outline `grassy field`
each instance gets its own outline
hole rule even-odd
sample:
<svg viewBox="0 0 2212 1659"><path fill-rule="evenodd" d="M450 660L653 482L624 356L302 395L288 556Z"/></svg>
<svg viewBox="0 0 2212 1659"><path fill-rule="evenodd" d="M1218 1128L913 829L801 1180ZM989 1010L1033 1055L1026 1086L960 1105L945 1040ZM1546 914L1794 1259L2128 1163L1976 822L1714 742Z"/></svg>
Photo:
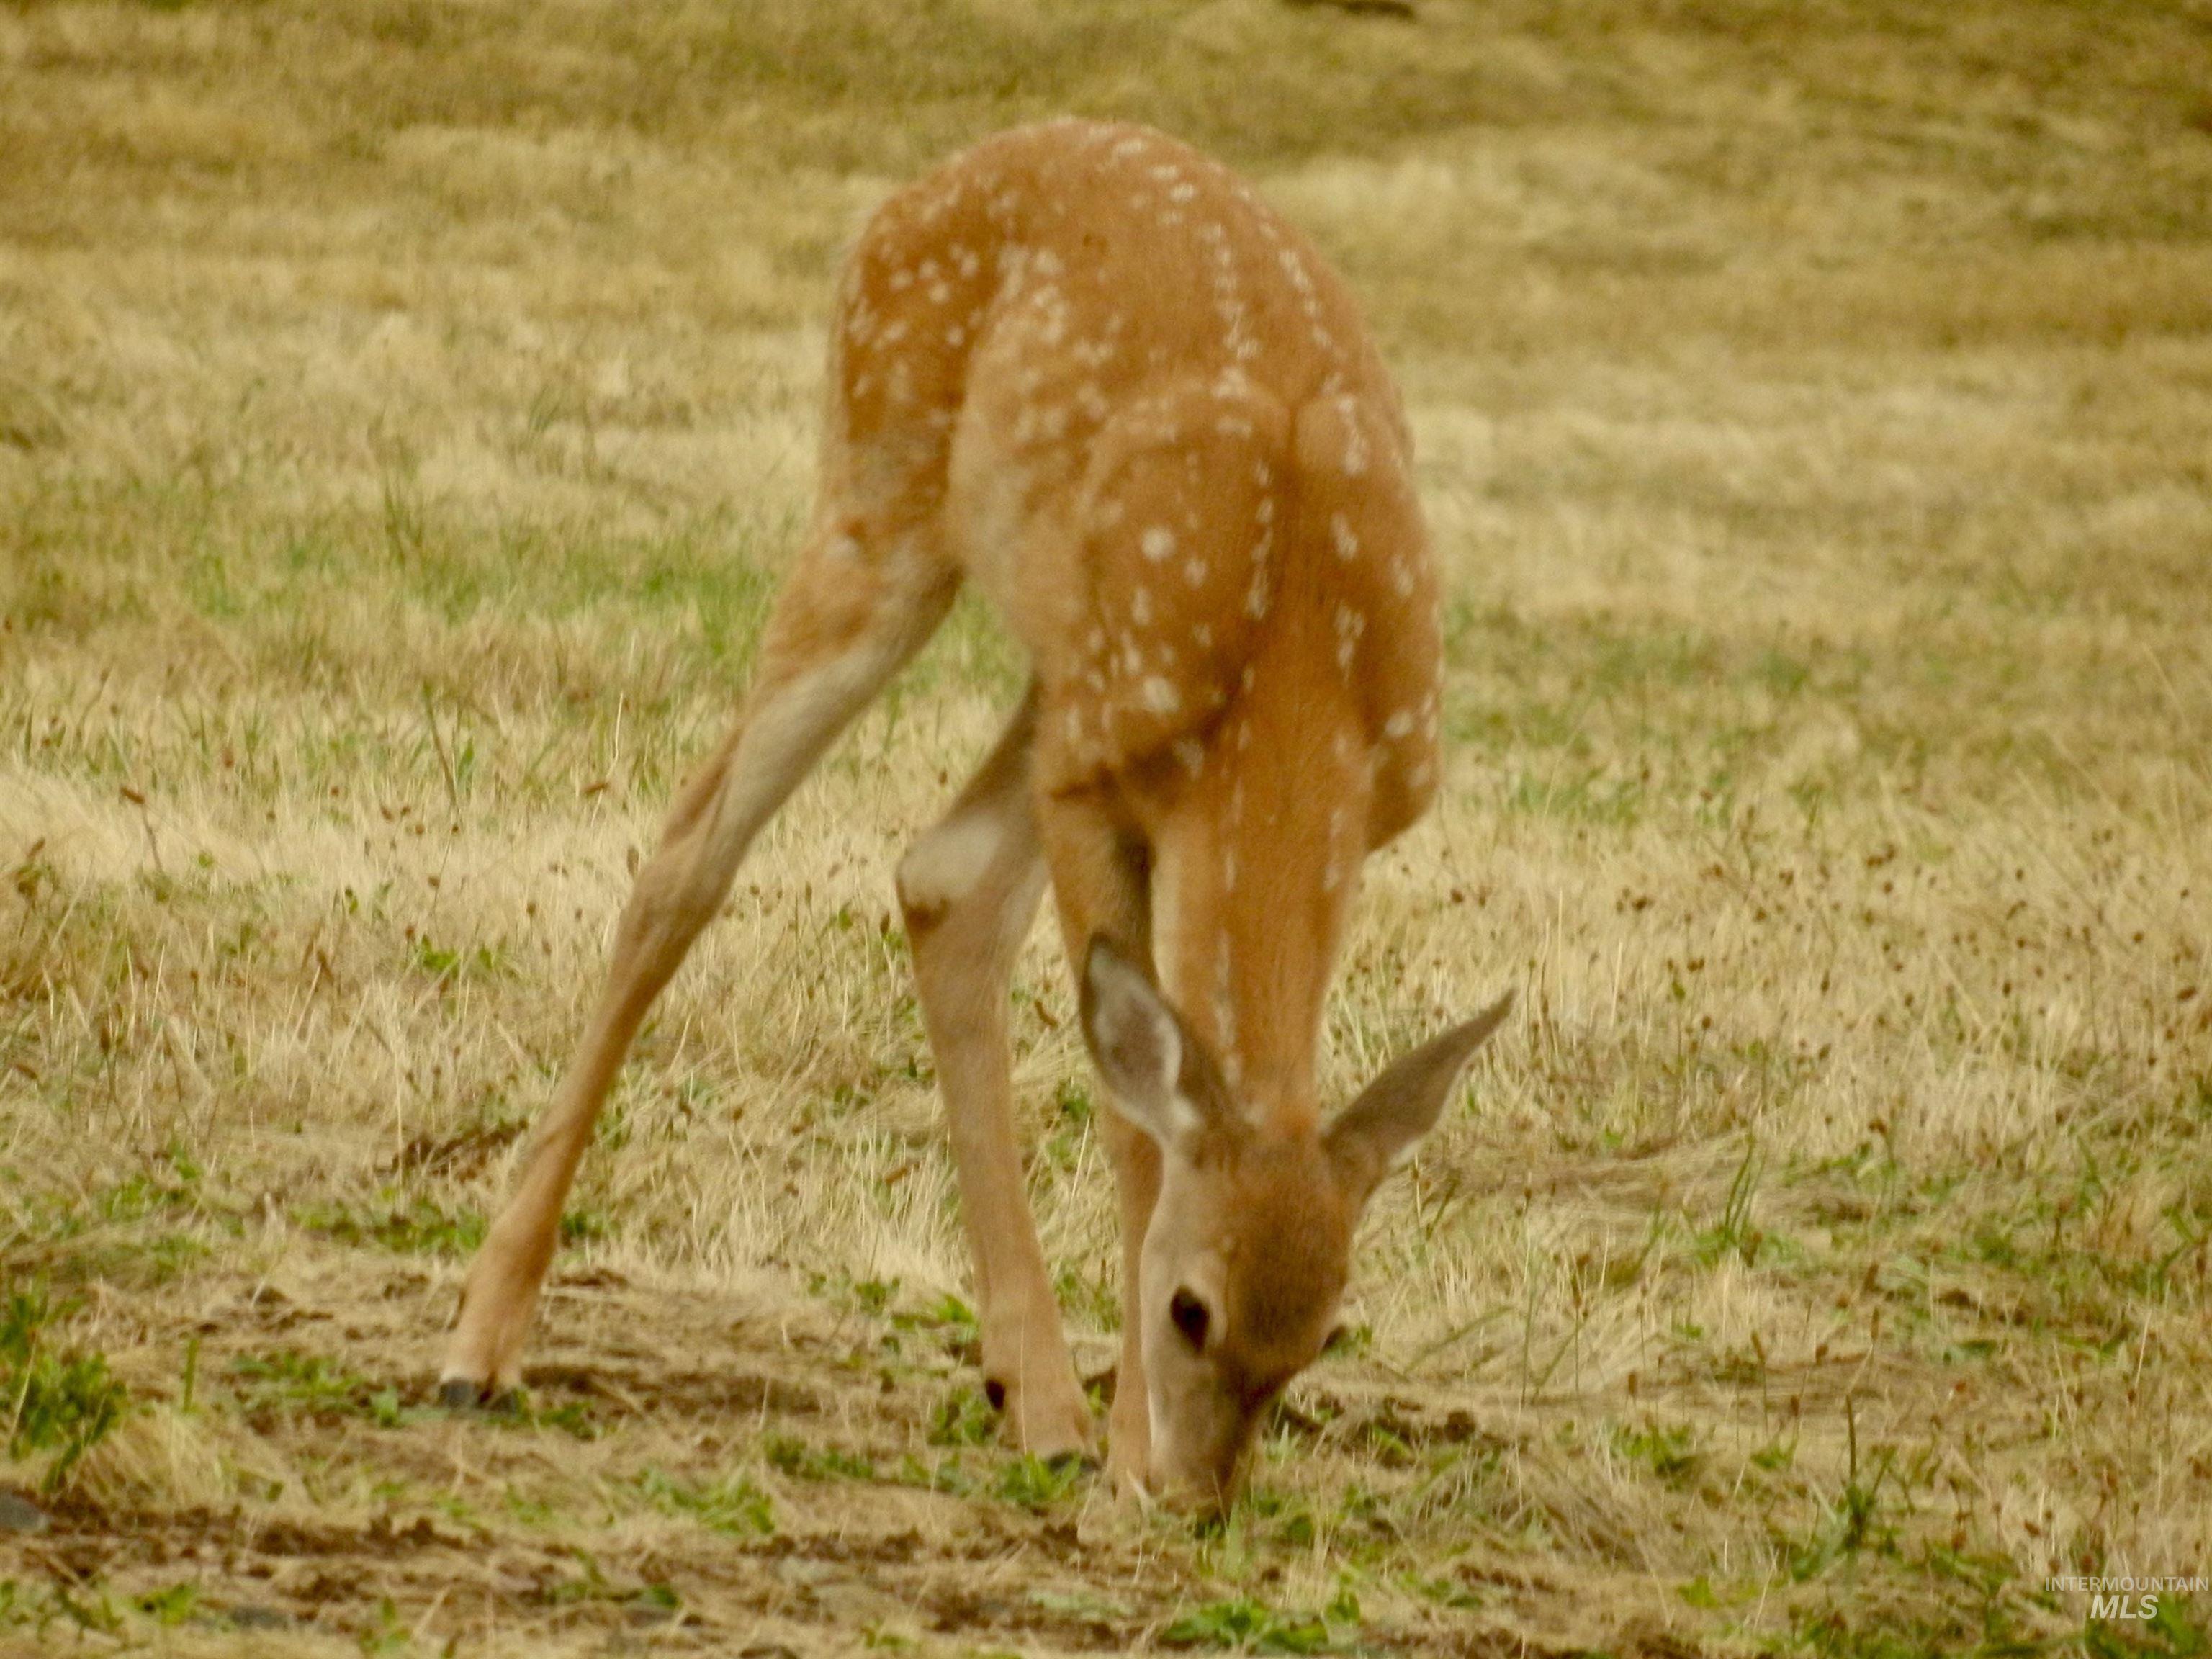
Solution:
<svg viewBox="0 0 2212 1659"><path fill-rule="evenodd" d="M9 4L0 33L0 1652L1044 1654L1138 1648L1482 1654L2203 1652L2212 1594L2105 1621L2049 1574L2212 1574L2212 9L1996 0L1424 0L1414 21L1275 3L621 0ZM837 251L893 183L999 125L1066 109L1156 121L1241 164L1346 270L1405 382L1449 592L1449 786L1441 810L1375 864L1327 1033L1334 1086L1509 985L1523 1008L1366 1232L1351 1340L1293 1389L1231 1521L1200 1534L1000 1449L979 1395L953 1188L890 883L892 862L986 744L1023 669L986 617L966 608L778 822L640 1046L574 1197L519 1413L449 1417L428 1403L462 1267L580 1023L629 867L678 778L726 720L809 496L824 318ZM1041 929L1017 981L1018 1067L1043 1234L1086 1370L1112 1357L1111 1196L1063 963Z"/></svg>

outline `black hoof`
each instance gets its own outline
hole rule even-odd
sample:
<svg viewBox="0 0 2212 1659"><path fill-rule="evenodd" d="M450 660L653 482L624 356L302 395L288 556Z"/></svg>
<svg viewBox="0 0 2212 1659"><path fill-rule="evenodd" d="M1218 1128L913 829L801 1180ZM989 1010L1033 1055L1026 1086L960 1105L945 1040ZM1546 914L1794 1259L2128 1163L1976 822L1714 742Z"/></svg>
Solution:
<svg viewBox="0 0 2212 1659"><path fill-rule="evenodd" d="M1099 1458L1089 1453L1079 1451L1069 1451L1054 1455L1045 1460L1046 1467L1057 1474L1072 1471L1096 1474L1102 1467Z"/></svg>
<svg viewBox="0 0 2212 1659"><path fill-rule="evenodd" d="M496 1414L512 1414L520 1408L519 1393L513 1389L498 1389L463 1377L441 1381L437 1392L438 1405L454 1411L478 1411Z"/></svg>
<svg viewBox="0 0 2212 1659"><path fill-rule="evenodd" d="M1006 1389L1003 1382L994 1378L986 1380L984 1386L985 1397L993 1410L1003 1412L1006 1404Z"/></svg>
<svg viewBox="0 0 2212 1659"><path fill-rule="evenodd" d="M522 1409L522 1392L518 1389L494 1389L483 1382L473 1382L464 1376L451 1376L438 1386L438 1403L449 1411L481 1411L496 1418L510 1418Z"/></svg>

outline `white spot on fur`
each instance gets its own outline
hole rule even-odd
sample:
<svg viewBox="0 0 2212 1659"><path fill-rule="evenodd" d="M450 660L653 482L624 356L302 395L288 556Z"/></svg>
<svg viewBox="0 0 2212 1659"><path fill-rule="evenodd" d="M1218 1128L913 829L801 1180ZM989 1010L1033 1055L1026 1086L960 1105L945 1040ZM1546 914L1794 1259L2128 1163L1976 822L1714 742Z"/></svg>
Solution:
<svg viewBox="0 0 2212 1659"><path fill-rule="evenodd" d="M1171 556L1176 547L1176 539L1173 531L1165 526L1156 525L1146 529L1140 539L1140 547L1145 558L1154 562L1162 562Z"/></svg>
<svg viewBox="0 0 2212 1659"><path fill-rule="evenodd" d="M1338 641L1336 657L1340 669L1348 674L1352 667L1358 642L1367 625L1364 614L1347 605L1340 605L1334 613L1334 624Z"/></svg>
<svg viewBox="0 0 2212 1659"><path fill-rule="evenodd" d="M1330 531L1333 544L1339 559L1349 562L1356 556L1359 550L1359 544L1346 515L1340 512L1331 514Z"/></svg>
<svg viewBox="0 0 2212 1659"><path fill-rule="evenodd" d="M1358 419L1358 405L1348 394L1338 398L1338 407L1346 427L1346 437L1342 467L1346 475L1355 477L1363 475L1367 469L1369 455L1366 436Z"/></svg>

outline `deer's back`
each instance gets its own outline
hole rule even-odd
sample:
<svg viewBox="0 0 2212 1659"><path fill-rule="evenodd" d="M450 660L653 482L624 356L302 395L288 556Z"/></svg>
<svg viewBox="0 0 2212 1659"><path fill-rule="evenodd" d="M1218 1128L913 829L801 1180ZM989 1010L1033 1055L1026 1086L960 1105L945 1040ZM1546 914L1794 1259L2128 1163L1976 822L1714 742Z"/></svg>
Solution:
<svg viewBox="0 0 2212 1659"><path fill-rule="evenodd" d="M1411 483L1409 445L1398 399L1348 294L1306 240L1227 169L1161 134L1123 125L1066 120L991 139L893 197L871 222L848 266L837 316L827 467L847 511L884 514L892 542L962 565L1029 647L1046 699L1038 760L1048 782L1138 768L1204 740L1239 699L1291 698L1363 738L1375 761L1376 842L1421 809L1433 787L1438 651L1435 580Z"/></svg>

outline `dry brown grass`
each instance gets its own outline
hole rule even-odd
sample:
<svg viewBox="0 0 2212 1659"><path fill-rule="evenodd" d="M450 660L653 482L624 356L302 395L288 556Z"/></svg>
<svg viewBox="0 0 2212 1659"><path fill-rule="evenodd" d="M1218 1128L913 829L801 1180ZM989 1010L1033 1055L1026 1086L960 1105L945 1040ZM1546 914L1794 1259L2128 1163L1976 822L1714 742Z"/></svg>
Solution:
<svg viewBox="0 0 2212 1659"><path fill-rule="evenodd" d="M2212 1572L2212 14L2196 5L1427 3L1413 25L1265 3L513 4L21 5L0 9L0 1295L43 1289L51 1352L103 1353L135 1404L70 1474L44 1535L0 1533L0 1644L232 1651L1063 1651L1180 1642L1432 1651L1957 1651L2022 1640L2185 1646L2188 1629L2093 1632L2048 1572ZM985 620L966 611L781 820L641 1045L579 1191L522 1421L446 1419L424 1403L464 1255L578 1025L632 852L727 711L808 489L821 325L836 249L890 182L988 129L1061 108L1158 120L1243 164L1348 270L1404 374L1453 592L1449 799L1375 869L1328 1032L1338 1083L1507 982L1528 1011L1370 1231L1358 1292L1364 1344L1298 1386L1243 1514L1216 1536L1138 1516L979 1444L952 1188L888 884L895 854L981 747L1021 671ZM1109 1199L1060 962L1041 939L1020 974L1019 1081L1039 1132L1034 1191L1083 1357L1109 1355ZM54 1454L25 1451L7 1479L34 1492Z"/></svg>

